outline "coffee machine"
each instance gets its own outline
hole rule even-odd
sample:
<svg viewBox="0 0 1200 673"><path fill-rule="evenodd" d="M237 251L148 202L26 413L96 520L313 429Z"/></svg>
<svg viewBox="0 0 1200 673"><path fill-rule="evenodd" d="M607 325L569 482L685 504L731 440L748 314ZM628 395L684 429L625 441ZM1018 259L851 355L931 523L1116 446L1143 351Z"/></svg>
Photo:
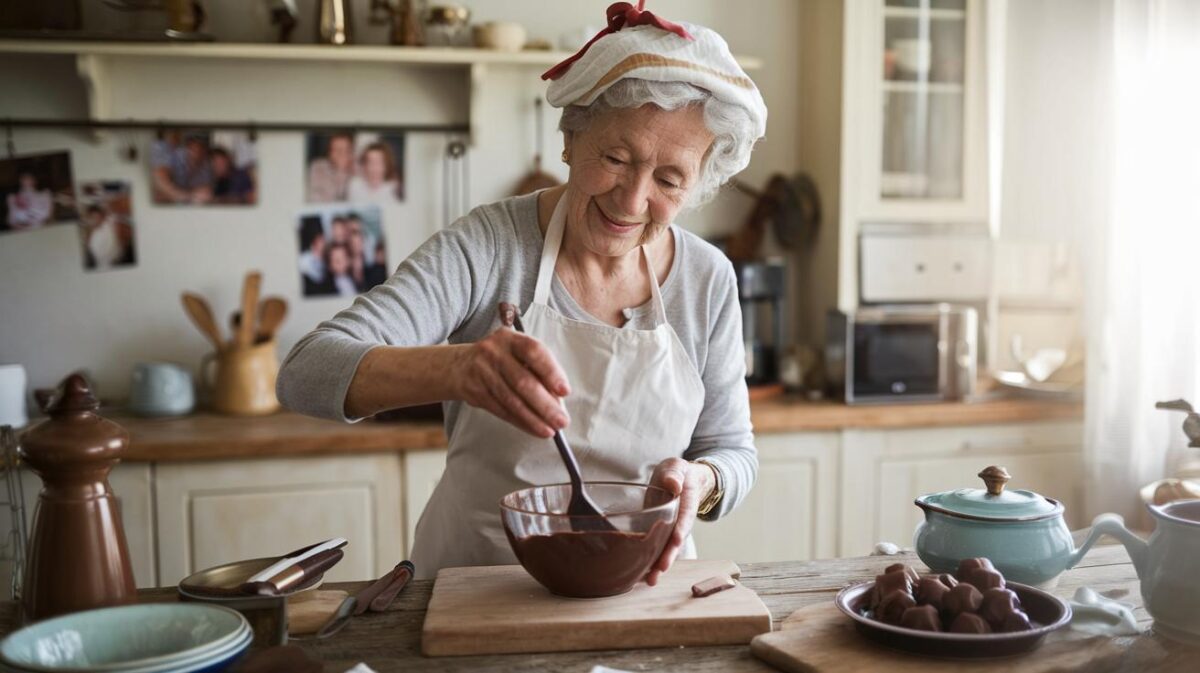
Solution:
<svg viewBox="0 0 1200 673"><path fill-rule="evenodd" d="M746 359L746 381L749 386L764 386L778 384L780 380L780 361L785 349L784 338L784 309L786 278L786 266L780 261L735 261L734 265L737 281Z"/></svg>

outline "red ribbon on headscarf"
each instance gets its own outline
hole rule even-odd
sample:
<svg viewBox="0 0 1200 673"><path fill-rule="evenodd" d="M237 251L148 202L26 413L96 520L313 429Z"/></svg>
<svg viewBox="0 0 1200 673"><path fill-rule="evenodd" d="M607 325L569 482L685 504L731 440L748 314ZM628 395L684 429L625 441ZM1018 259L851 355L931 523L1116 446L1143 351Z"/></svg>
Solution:
<svg viewBox="0 0 1200 673"><path fill-rule="evenodd" d="M610 5L606 11L608 25L589 41L576 53L553 67L541 75L542 80L555 80L562 76L577 60L581 58L596 41L605 36L617 32L627 26L651 25L689 40L695 39L680 25L660 18L651 12L642 10L646 0L639 0L636 8L630 2L618 2Z"/></svg>

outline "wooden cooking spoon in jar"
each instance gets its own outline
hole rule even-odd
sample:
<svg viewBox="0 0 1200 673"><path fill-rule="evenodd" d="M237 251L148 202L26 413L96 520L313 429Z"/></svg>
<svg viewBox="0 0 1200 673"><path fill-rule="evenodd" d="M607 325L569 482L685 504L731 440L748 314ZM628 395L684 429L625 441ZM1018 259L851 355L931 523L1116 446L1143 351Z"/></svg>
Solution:
<svg viewBox="0 0 1200 673"><path fill-rule="evenodd" d="M573 530L614 531L618 529L609 522L600 509L587 494L576 457L567 442L561 430L556 430L552 438L568 472L571 484L571 496L567 510ZM502 323L513 328L520 333L525 333L516 306L503 301L499 307L499 314Z"/></svg>

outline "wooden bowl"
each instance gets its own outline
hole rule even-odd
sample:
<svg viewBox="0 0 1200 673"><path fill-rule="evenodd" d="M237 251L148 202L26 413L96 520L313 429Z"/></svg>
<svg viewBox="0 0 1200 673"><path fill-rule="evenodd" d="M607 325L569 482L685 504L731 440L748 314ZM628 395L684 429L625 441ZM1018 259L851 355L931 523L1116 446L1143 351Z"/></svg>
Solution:
<svg viewBox="0 0 1200 673"><path fill-rule="evenodd" d="M835 599L837 607L854 621L858 632L867 638L885 647L933 657L972 659L1005 657L1024 653L1037 648L1047 634L1066 625L1070 621L1072 612L1068 602L1044 591L1027 585L1009 582L1005 585L1015 592L1034 626L1033 630L1009 633L971 634L923 631L887 624L866 616L864 604L874 581L849 586L841 590Z"/></svg>

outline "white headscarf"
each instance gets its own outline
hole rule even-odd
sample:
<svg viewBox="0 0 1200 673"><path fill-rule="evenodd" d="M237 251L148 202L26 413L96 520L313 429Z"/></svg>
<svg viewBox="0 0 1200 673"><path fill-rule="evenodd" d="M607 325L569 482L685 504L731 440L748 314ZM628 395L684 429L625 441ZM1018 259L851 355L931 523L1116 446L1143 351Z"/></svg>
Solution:
<svg viewBox="0 0 1200 673"><path fill-rule="evenodd" d="M637 8L627 2L616 3L607 8L608 26L576 54L543 74L541 78L552 80L547 92L547 102L556 107L591 104L609 87L621 79L630 78L669 82L685 82L710 92L717 99L742 107L748 111L759 139L765 134L767 110L759 90L737 63L723 38L713 30L694 24L669 22L643 10L644 0L639 0Z"/></svg>

